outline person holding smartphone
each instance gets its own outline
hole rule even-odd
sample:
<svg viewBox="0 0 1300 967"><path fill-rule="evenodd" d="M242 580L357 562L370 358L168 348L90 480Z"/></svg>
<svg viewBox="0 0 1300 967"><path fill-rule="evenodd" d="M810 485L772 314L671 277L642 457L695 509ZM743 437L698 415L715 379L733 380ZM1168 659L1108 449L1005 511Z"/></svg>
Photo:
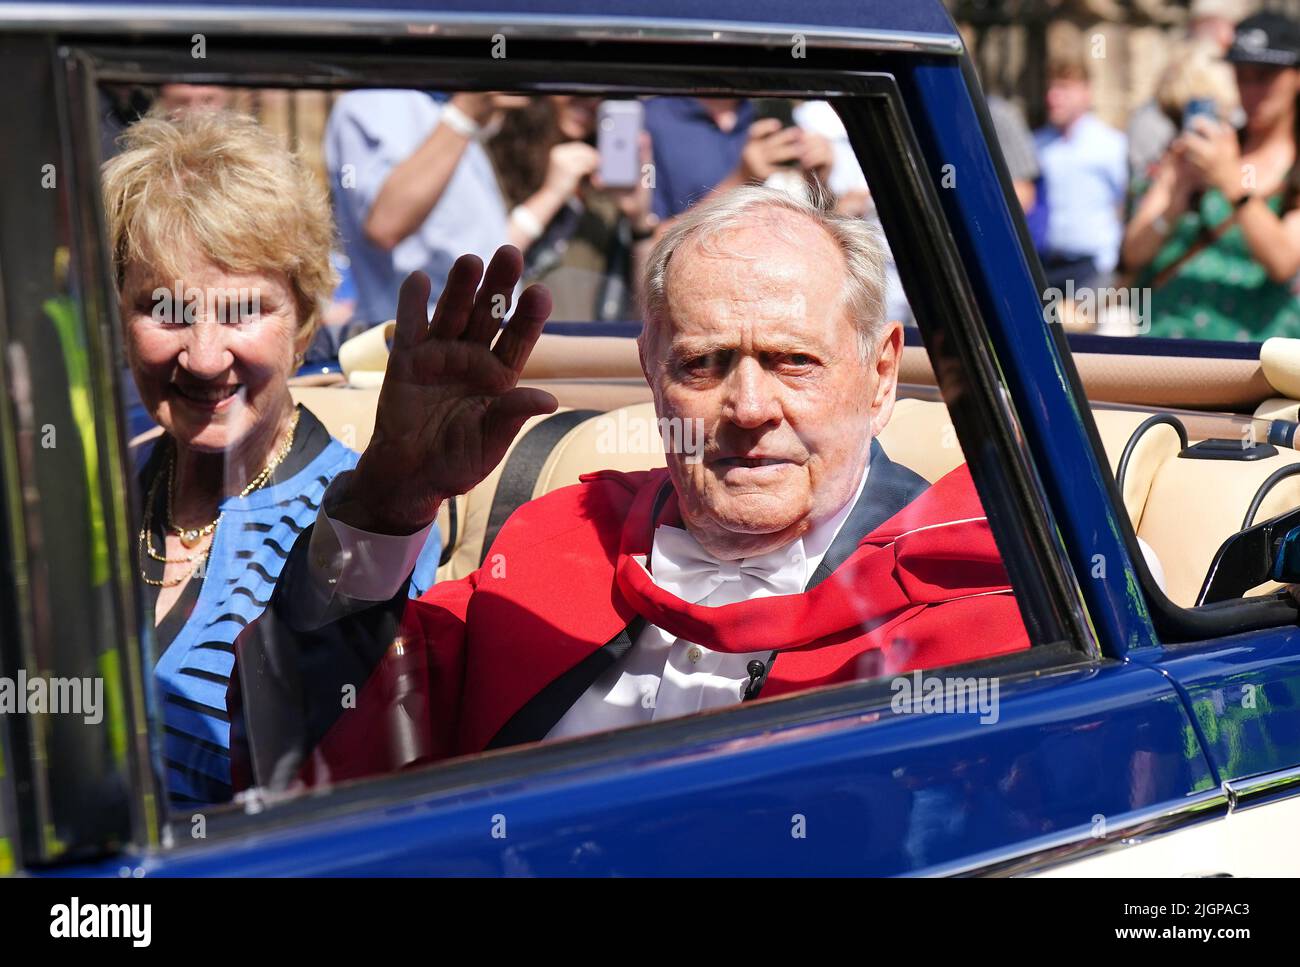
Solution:
<svg viewBox="0 0 1300 967"><path fill-rule="evenodd" d="M1297 162L1300 84L1300 23L1269 12L1241 21L1226 59L1233 65L1246 124L1238 132L1222 120L1223 109L1192 101L1182 130L1160 163L1127 228L1122 253L1125 267L1136 274L1135 285L1152 289L1149 336L1258 341L1273 336L1300 336L1300 301L1296 296L1296 279L1300 269L1300 167Z"/></svg>
<svg viewBox="0 0 1300 967"><path fill-rule="evenodd" d="M487 148L508 205L522 206L531 198L550 198L548 219L529 219L530 235L525 251L524 283L545 282L553 295L553 318L558 321L622 321L637 318L633 295L639 267L659 224L651 209L650 144L642 129L642 104L634 100L607 100L568 94L533 98L527 106L507 116Z"/></svg>
<svg viewBox="0 0 1300 967"><path fill-rule="evenodd" d="M790 108L736 98L691 98L657 97L646 102L646 126L651 136L654 152L653 211L663 224L677 217L709 195L747 184L763 184L788 169L826 182L833 159L833 150L828 140L794 125Z"/></svg>

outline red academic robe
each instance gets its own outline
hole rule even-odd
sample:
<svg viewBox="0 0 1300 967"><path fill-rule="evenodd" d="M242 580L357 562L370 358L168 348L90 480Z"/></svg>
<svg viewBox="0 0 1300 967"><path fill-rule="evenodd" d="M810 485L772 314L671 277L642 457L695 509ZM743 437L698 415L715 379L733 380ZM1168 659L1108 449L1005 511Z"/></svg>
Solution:
<svg viewBox="0 0 1300 967"><path fill-rule="evenodd" d="M440 583L406 606L398 638L357 697L356 707L344 712L302 769L305 783L340 781L485 749L512 716L551 683L615 637L638 617L709 649L741 653L778 651L762 689L763 699L824 685L947 665L1026 649L1029 643L1007 575L965 466L951 472L865 538L833 574L809 591L711 608L686 603L655 586L643 565L657 523L681 523L665 470L631 473L601 471L524 505L508 520L478 571L463 580Z"/></svg>

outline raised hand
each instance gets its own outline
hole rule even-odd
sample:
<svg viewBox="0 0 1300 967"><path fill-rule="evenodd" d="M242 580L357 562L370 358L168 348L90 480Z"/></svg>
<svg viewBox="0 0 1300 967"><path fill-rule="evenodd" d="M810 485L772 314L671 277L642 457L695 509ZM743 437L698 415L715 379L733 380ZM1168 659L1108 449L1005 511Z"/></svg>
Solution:
<svg viewBox="0 0 1300 967"><path fill-rule="evenodd" d="M599 169L600 153L593 147L583 142L573 141L555 145L550 151L544 186L565 202L578 192L583 180Z"/></svg>
<svg viewBox="0 0 1300 967"><path fill-rule="evenodd" d="M425 320L431 282L421 273L412 273L400 289L394 341L378 403L375 431L343 493L329 510L332 518L375 533L414 533L432 521L442 500L468 491L496 467L527 418L555 411L558 401L545 391L516 386L551 309L551 299L545 287L530 285L493 345L523 267L522 255L512 245L499 248L484 273L480 258L464 254L452 268L431 320Z"/></svg>
<svg viewBox="0 0 1300 967"><path fill-rule="evenodd" d="M1191 130L1183 132L1177 140L1182 148L1181 154L1187 165L1192 168L1204 183L1218 189L1230 200L1234 201L1242 195L1248 193L1246 173L1241 163L1240 150L1237 133L1231 126L1221 121L1202 116L1193 118Z"/></svg>
<svg viewBox="0 0 1300 967"><path fill-rule="evenodd" d="M737 169L741 182L761 182L766 180L773 172L786 163L799 161L804 151L804 131L796 126L783 127L777 118L763 118L753 123L748 130L747 140Z"/></svg>

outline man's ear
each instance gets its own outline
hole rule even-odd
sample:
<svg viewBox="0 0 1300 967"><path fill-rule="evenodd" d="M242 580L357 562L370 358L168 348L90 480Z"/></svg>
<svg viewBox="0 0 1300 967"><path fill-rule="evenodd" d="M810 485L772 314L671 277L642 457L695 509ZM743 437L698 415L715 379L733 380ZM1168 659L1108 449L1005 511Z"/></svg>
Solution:
<svg viewBox="0 0 1300 967"><path fill-rule="evenodd" d="M653 376L654 367L651 355L660 352L658 345L658 325L647 315L642 324L642 328L637 337L638 356L644 377L653 390L655 383Z"/></svg>
<svg viewBox="0 0 1300 967"><path fill-rule="evenodd" d="M876 386L871 408L872 436L877 436L889 422L894 408L904 337L902 324L895 321L887 323L873 352Z"/></svg>

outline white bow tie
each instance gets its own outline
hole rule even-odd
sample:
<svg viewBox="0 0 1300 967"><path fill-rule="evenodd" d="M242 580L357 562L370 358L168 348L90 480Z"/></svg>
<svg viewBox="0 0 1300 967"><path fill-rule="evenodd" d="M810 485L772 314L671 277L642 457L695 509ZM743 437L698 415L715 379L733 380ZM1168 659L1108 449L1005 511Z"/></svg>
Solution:
<svg viewBox="0 0 1300 967"><path fill-rule="evenodd" d="M765 554L736 561L722 561L712 556L684 529L661 525L655 532L651 555L652 578L659 587L690 603L698 603L729 582L737 583L725 596L731 603L756 597L799 593L803 590L807 576L807 564L802 539Z"/></svg>

